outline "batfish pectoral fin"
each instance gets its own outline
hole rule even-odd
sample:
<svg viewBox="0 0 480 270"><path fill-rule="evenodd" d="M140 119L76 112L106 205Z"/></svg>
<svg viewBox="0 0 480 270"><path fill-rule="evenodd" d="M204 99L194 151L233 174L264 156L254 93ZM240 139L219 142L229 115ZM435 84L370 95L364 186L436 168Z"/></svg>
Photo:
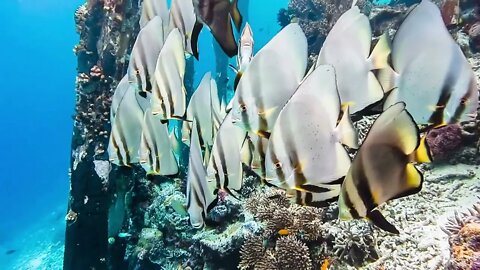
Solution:
<svg viewBox="0 0 480 270"><path fill-rule="evenodd" d="M389 232L393 234L399 234L398 230L394 225L387 221L380 211L375 209L376 210L369 211L367 214L367 219L371 221L374 225L383 230Z"/></svg>
<svg viewBox="0 0 480 270"><path fill-rule="evenodd" d="M198 41L199 35L203 27L203 24L197 20L195 24L192 32L191 41L191 46L193 55L197 61L199 60L198 43Z"/></svg>

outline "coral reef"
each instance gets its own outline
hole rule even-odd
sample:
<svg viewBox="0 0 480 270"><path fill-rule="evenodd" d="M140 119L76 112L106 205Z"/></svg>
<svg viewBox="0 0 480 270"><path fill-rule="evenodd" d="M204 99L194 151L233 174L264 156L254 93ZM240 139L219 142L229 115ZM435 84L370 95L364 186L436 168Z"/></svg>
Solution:
<svg viewBox="0 0 480 270"><path fill-rule="evenodd" d="M314 61L328 33L338 19L344 12L350 8L352 4L352 0L291 0L287 9L281 9L277 16L278 23L283 27L293 20L298 22L307 37L308 43L309 60L310 64ZM370 6L370 2L365 0L361 0L357 3L361 8L362 10L368 13Z"/></svg>
<svg viewBox="0 0 480 270"><path fill-rule="evenodd" d="M332 262L332 269L349 269L379 258L379 245L385 250L395 250L395 242L416 247L421 243L379 235L368 222L362 221L347 223L336 220L336 205L326 208L315 208L292 204L285 191L260 186L258 177L246 171L245 184L237 199L219 190L219 202L209 213L206 229L198 231L190 227L185 208L185 162L181 163L181 173L175 179L159 177L146 179L141 167L124 168L110 167L105 151L108 141L111 97L118 81L125 74L130 51L138 31L139 1L90 0L75 11L76 30L80 35L80 42L73 48L78 60L78 73L76 81L76 102L72 143L71 194L67 219L67 236L65 252L65 269L105 269L107 264L112 269L220 269L233 269L238 266L242 269L318 269L327 259ZM314 61L328 32L341 14L351 6L352 0L291 0L288 9L281 10L278 15L279 24L284 25L296 19L307 34L309 44L310 64ZM474 143L480 145L478 120L457 126L448 126L429 134L428 140L437 159L480 165L480 158ZM462 49L474 59L480 59L475 53L480 43L478 4L466 4L460 1L457 21L456 1L453 9L445 3L445 15L457 40L464 39ZM375 36L396 27L413 1L397 0L386 6L372 6L369 1L358 1L362 9L370 15ZM478 239L471 233L476 231L472 216L459 216L462 225L451 236L451 242L459 247L452 260L458 258L474 267L480 264L478 252ZM366 116L355 123L362 140L376 116ZM440 194L455 194L456 188L436 188L423 192L428 202ZM193 58L187 59L186 91L193 92ZM226 65L218 64L225 67L216 75L225 82ZM405 211L402 204L409 206L408 201L400 200L394 206ZM478 60L472 60L474 68L479 75L480 64ZM459 140L467 146L451 155L458 147ZM427 212L429 203L425 202L418 208ZM218 57L219 63L229 60ZM86 240L85 234L94 235ZM408 233L413 233L416 229L409 229ZM395 216L407 215L402 212ZM465 254L472 255L466 259Z"/></svg>
<svg viewBox="0 0 480 270"><path fill-rule="evenodd" d="M472 206L467 212L463 214L456 212L454 216L450 218L444 229L444 230L449 236L449 240L451 251L450 259L447 265L447 269L455 270L460 269L479 269L480 265L480 202Z"/></svg>
<svg viewBox="0 0 480 270"><path fill-rule="evenodd" d="M245 203L245 209L262 223L262 232L246 239L241 250L241 261L239 267L243 269L273 269L268 267L274 265L276 269L288 269L289 262L294 254L297 259L296 267L303 269L319 268L326 257L338 259L339 262L359 266L370 260L375 260L378 256L375 249L376 244L371 226L365 222L357 222L352 226L339 222L334 213L336 206L326 209L291 204L284 191L276 189L266 189L251 196Z"/></svg>

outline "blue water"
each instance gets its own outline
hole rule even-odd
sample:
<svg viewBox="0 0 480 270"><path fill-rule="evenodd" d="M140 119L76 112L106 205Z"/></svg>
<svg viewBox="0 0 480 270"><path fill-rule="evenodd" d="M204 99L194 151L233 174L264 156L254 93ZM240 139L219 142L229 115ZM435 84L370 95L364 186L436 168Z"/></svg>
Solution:
<svg viewBox="0 0 480 270"><path fill-rule="evenodd" d="M83 1L79 0L1 0L0 4L0 53L2 61L0 68L0 112L1 118L0 151L0 246L19 237L30 228L37 226L39 222L53 216L57 221L64 218L69 186L68 173L72 124L72 116L74 108L74 88L76 59L71 49L79 39L75 31L73 15L75 10Z"/></svg>

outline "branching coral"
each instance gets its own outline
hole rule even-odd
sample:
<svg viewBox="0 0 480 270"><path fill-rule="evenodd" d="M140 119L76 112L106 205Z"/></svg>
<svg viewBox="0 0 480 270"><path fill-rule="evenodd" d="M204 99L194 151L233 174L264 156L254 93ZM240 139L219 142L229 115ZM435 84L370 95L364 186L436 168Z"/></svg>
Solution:
<svg viewBox="0 0 480 270"><path fill-rule="evenodd" d="M292 269L307 270L312 269L312 262L309 255L309 250L307 246L302 242L297 239L292 235L288 235L290 236L280 237L276 244L277 269Z"/></svg>
<svg viewBox="0 0 480 270"><path fill-rule="evenodd" d="M251 236L245 242L241 252L241 269L266 269L258 266L268 262L276 265L276 269L293 269L281 267L289 264L284 261L292 258L282 257L284 245L288 245L298 251L295 256L298 265L299 261L305 262L304 269L310 269L312 265L316 267L320 265L322 261L326 256L340 259L352 265L358 266L369 260L374 260L378 258L375 247L376 243L371 226L365 222L358 221L352 223L343 223L336 220L327 220L332 218L330 212L320 208L308 207L291 204L284 191L276 189L269 189L253 194L246 202L245 209L250 212L265 225L262 235Z"/></svg>

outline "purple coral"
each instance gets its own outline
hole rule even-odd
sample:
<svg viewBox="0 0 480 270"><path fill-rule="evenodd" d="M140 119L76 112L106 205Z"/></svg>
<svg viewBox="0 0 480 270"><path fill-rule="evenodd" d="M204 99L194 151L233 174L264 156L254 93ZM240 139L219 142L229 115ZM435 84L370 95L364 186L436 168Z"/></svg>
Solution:
<svg viewBox="0 0 480 270"><path fill-rule="evenodd" d="M460 126L456 124L449 125L431 130L426 136L426 140L429 147L434 160L442 160L446 158L451 153L458 149L462 142L462 131Z"/></svg>

